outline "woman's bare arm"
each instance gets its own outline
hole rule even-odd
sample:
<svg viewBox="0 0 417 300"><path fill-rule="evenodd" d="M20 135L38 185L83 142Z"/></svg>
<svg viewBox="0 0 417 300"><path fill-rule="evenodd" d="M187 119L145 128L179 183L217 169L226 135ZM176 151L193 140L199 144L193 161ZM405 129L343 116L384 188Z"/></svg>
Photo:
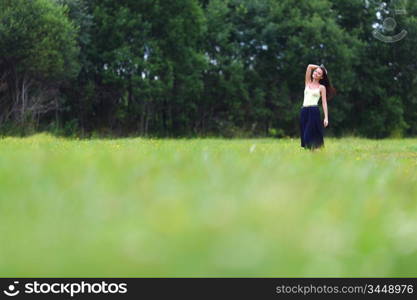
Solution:
<svg viewBox="0 0 417 300"><path fill-rule="evenodd" d="M327 102L326 87L322 85L320 87L322 101L322 105L324 114L324 127L327 127L328 123L328 113Z"/></svg>
<svg viewBox="0 0 417 300"><path fill-rule="evenodd" d="M305 78L305 83L306 85L311 83L311 73L313 68L316 68L320 66L318 66L313 64L309 64L306 71Z"/></svg>

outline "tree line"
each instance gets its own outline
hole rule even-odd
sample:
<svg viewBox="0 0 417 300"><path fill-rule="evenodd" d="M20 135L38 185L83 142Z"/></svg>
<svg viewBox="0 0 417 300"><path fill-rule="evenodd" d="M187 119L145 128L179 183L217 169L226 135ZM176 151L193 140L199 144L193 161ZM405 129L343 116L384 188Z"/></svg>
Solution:
<svg viewBox="0 0 417 300"><path fill-rule="evenodd" d="M277 0L66 0L0 0L0 131L4 134L25 134L42 130L49 130L59 134L88 136L92 135L182 137L208 136L283 137L299 135L299 113L303 99L305 69L309 63L324 64L337 94L328 104L330 125L325 131L334 136L353 135L375 138L394 136L415 136L417 132L417 66L413 53L417 47L416 22L417 3L413 1L403 2L405 13L395 14L399 1L354 0L350 1L311 0L307 1ZM393 43L383 42L373 36L375 30L387 36L392 36L402 29L408 32L403 39ZM396 19L395 31L383 22L390 17Z"/></svg>

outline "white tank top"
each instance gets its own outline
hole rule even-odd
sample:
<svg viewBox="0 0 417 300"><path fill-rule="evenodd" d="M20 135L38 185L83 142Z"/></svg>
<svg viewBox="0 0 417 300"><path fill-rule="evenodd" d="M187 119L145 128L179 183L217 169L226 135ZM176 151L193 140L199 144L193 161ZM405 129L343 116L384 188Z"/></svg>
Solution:
<svg viewBox="0 0 417 300"><path fill-rule="evenodd" d="M320 98L320 88L315 88L313 89L309 87L306 85L304 92L304 97L303 106L306 106L317 105Z"/></svg>

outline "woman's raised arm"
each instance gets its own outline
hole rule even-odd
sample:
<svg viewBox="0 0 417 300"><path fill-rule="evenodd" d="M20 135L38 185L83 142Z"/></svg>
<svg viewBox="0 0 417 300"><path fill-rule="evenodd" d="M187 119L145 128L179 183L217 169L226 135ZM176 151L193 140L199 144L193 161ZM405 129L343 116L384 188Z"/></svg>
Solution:
<svg viewBox="0 0 417 300"><path fill-rule="evenodd" d="M306 85L311 83L311 73L313 68L316 68L320 66L318 66L313 64L309 64L306 71L305 78L305 83Z"/></svg>

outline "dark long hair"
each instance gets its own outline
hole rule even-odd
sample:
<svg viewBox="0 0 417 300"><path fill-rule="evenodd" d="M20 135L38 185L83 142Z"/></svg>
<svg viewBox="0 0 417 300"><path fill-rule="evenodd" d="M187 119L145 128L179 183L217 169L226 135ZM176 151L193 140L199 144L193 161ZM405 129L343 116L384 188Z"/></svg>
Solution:
<svg viewBox="0 0 417 300"><path fill-rule="evenodd" d="M322 63L319 67L323 70L323 74L322 79L318 80L320 81L318 82L326 87L326 100L328 101L332 99L337 93L337 91L332 85L328 76L328 74L327 70L323 64ZM312 73L313 73L315 69L314 69Z"/></svg>

